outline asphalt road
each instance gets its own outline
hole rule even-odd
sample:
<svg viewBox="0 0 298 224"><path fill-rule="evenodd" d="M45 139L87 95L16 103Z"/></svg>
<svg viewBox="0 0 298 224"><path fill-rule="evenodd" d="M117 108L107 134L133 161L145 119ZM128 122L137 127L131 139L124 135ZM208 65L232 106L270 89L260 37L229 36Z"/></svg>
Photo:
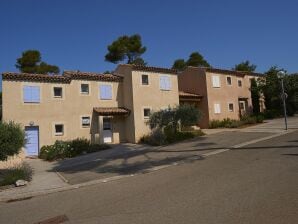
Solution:
<svg viewBox="0 0 298 224"><path fill-rule="evenodd" d="M21 201L6 203L0 203L0 223L33 223L64 214L69 219L68 223L155 223L171 223L236 224L248 223L257 224L298 224L298 131L279 137L212 156L191 163L174 166L159 171L126 178L115 181L73 190L33 198Z"/></svg>

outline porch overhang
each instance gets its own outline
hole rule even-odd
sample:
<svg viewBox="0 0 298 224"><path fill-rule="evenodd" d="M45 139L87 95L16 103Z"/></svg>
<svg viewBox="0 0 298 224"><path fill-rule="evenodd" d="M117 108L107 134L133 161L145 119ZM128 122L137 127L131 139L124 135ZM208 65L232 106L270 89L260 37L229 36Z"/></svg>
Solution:
<svg viewBox="0 0 298 224"><path fill-rule="evenodd" d="M239 96L238 99L241 100L248 100L249 98L250 97Z"/></svg>
<svg viewBox="0 0 298 224"><path fill-rule="evenodd" d="M179 91L179 101L202 101L200 100L204 97L201 95L192 93L181 91Z"/></svg>
<svg viewBox="0 0 298 224"><path fill-rule="evenodd" d="M95 111L98 115L107 116L112 116L116 115L121 116L121 115L123 116L128 115L130 114L130 110L126 108L122 107L95 107L94 109L93 107L94 113Z"/></svg>

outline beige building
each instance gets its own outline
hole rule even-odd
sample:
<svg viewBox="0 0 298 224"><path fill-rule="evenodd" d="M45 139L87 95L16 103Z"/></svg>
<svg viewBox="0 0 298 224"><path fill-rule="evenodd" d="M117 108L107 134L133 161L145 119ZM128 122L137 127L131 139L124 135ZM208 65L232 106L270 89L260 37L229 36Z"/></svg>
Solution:
<svg viewBox="0 0 298 224"><path fill-rule="evenodd" d="M207 128L211 120L221 120L225 118L238 119L245 114L250 114L252 111L252 104L250 87L251 83L251 79L255 79L262 76L262 74L225 70L222 69L208 68L189 67L178 76L179 86L179 91L184 91L183 98L180 93L180 103L191 103L196 105L203 113L203 117L199 124L200 127ZM261 100L260 110L264 110L264 102Z"/></svg>
<svg viewBox="0 0 298 224"><path fill-rule="evenodd" d="M76 71L67 71L61 75L50 75L15 73L6 73L2 74L3 104L3 120L20 123L25 129L28 140L25 150L27 155L38 155L40 147L44 145L52 144L57 140L69 140L81 137L89 139L94 143L101 143L138 142L141 137L150 131L146 123L151 112L166 108L170 106L174 107L179 104L178 81L176 70L161 68L130 65L119 65L114 74L101 74Z"/></svg>

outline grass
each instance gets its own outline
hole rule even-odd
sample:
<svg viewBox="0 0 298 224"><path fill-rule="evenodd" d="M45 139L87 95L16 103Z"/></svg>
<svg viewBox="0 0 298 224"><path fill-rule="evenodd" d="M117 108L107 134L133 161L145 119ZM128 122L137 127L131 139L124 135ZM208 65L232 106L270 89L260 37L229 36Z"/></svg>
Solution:
<svg viewBox="0 0 298 224"><path fill-rule="evenodd" d="M32 171L31 167L27 164L23 163L22 165L16 166L8 169L2 170L0 170L0 186L3 186L15 184L16 181L21 179L23 180L30 181L32 177Z"/></svg>

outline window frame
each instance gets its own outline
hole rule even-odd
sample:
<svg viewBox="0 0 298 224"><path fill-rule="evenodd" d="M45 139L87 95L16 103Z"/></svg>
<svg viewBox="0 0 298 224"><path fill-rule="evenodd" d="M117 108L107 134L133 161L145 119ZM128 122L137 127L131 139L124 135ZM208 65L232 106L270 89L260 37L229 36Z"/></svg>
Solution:
<svg viewBox="0 0 298 224"><path fill-rule="evenodd" d="M42 94L42 90L40 85L36 85L30 83L22 85L22 103L26 105L39 105L41 102L42 96L41 98ZM25 98L25 88L28 88L26 87L37 88L38 88L39 94L38 101L34 100L34 102L31 98L31 101L26 101Z"/></svg>
<svg viewBox="0 0 298 224"><path fill-rule="evenodd" d="M149 75L147 74L141 74L141 85L144 86L149 86ZM144 83L143 81L143 77L146 76L147 78L147 83Z"/></svg>
<svg viewBox="0 0 298 224"><path fill-rule="evenodd" d="M230 112L234 112L234 103L233 102L229 102L228 105L228 111ZM230 106L231 104L233 108L231 111Z"/></svg>
<svg viewBox="0 0 298 224"><path fill-rule="evenodd" d="M99 99L102 100L106 101L107 100L113 100L113 85L111 84L99 84ZM111 95L110 93L111 97L109 98L103 98L101 92L101 87L105 87L103 86L108 87L110 87L111 91Z"/></svg>
<svg viewBox="0 0 298 224"><path fill-rule="evenodd" d="M212 75L211 79L212 83L212 87L215 88L220 88L221 87L221 83L220 76L218 75ZM214 82L214 78L217 78L218 83L217 84L219 85L214 85L217 83Z"/></svg>
<svg viewBox="0 0 298 224"><path fill-rule="evenodd" d="M241 79L237 79L237 86L240 88L244 87L243 86L243 80ZM239 87L239 83L240 81L241 85Z"/></svg>
<svg viewBox="0 0 298 224"><path fill-rule="evenodd" d="M161 91L171 91L172 89L172 83L171 76L167 75L160 75L159 78L159 87ZM169 81L168 83L164 83L164 87L162 84L162 79Z"/></svg>
<svg viewBox="0 0 298 224"><path fill-rule="evenodd" d="M59 86L53 86L53 98L59 99L63 98L63 94L64 96L63 91L63 87ZM61 96L56 96L55 93L55 89L57 89L57 88L61 89Z"/></svg>
<svg viewBox="0 0 298 224"><path fill-rule="evenodd" d="M226 82L227 86L232 86L232 76L226 76ZM228 78L230 78L230 83L229 85Z"/></svg>
<svg viewBox="0 0 298 224"><path fill-rule="evenodd" d="M90 95L90 83L80 83L80 94L83 95ZM82 85L87 85L88 87L88 92L83 92L82 89Z"/></svg>
<svg viewBox="0 0 298 224"><path fill-rule="evenodd" d="M65 125L62 123L55 123L54 126L54 135L57 136L64 136L65 132ZM57 132L56 130L56 126L57 126L60 125L62 126L62 132Z"/></svg>
<svg viewBox="0 0 298 224"><path fill-rule="evenodd" d="M142 115L144 120L148 120L150 117L152 109L151 107L143 107L142 110ZM145 110L149 110L149 116L145 116Z"/></svg>
<svg viewBox="0 0 298 224"><path fill-rule="evenodd" d="M221 114L221 107L220 103L214 103L214 114ZM218 105L218 108L216 108L216 105ZM216 110L219 109L219 111Z"/></svg>
<svg viewBox="0 0 298 224"><path fill-rule="evenodd" d="M91 116L89 115L82 115L80 118L80 126L83 128L90 128L91 126ZM85 118L89 118L89 124L88 125L84 125L83 123L83 119Z"/></svg>

